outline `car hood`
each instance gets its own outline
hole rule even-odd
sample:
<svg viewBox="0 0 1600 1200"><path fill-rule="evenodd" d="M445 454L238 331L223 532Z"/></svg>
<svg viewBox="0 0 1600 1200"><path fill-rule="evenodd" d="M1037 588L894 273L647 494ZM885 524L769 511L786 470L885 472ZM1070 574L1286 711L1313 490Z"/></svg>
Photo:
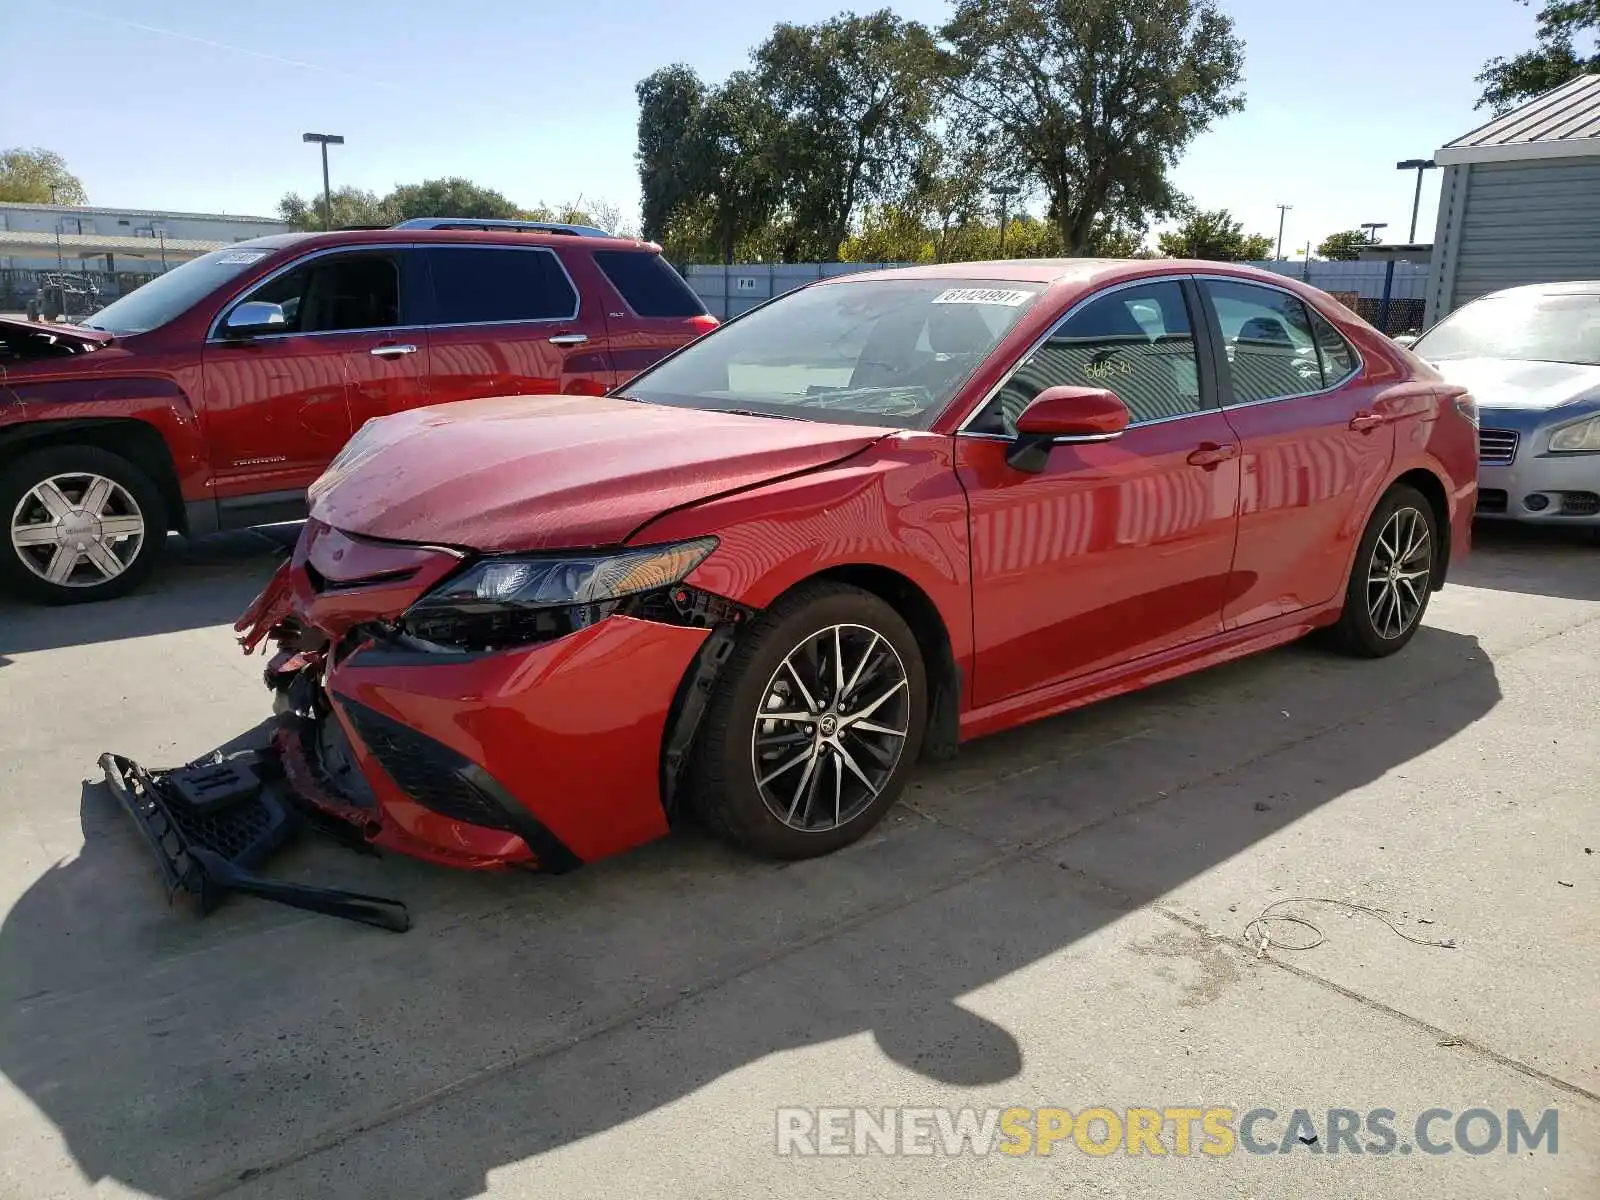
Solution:
<svg viewBox="0 0 1600 1200"><path fill-rule="evenodd" d="M97 349L113 340L113 334L80 326L48 324L12 317L0 316L0 332L18 351L20 356L12 366L42 362L60 363L63 349L71 356Z"/></svg>
<svg viewBox="0 0 1600 1200"><path fill-rule="evenodd" d="M604 398L548 396L482 399L413 410L369 421L310 490L313 518L344 532L383 540L437 544L493 552L617 544L646 522L668 510L846 459L884 437L888 430L697 411Z"/></svg>
<svg viewBox="0 0 1600 1200"><path fill-rule="evenodd" d="M1545 411L1567 404L1600 395L1600 366L1531 361L1479 358L1443 361L1431 363L1448 382L1467 387L1482 409Z"/></svg>

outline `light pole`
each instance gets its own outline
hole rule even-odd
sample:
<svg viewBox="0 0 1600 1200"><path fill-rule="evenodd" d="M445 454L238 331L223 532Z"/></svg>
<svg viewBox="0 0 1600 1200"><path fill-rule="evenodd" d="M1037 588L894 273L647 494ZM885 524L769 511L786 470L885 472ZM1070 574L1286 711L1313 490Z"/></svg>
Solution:
<svg viewBox="0 0 1600 1200"><path fill-rule="evenodd" d="M1285 204L1276 205L1280 212L1280 224L1278 234L1276 255L1275 256L1276 260L1282 260L1283 256L1282 253L1286 212L1294 206Z"/></svg>
<svg viewBox="0 0 1600 1200"><path fill-rule="evenodd" d="M328 145L342 145L346 141L342 135L323 134L307 132L303 134L303 142L320 144L325 208L324 213L325 229L332 230L331 190L329 180Z"/></svg>
<svg viewBox="0 0 1600 1200"><path fill-rule="evenodd" d="M1377 244L1377 231L1382 229L1387 228L1387 223L1377 222L1361 223L1360 228L1368 233L1368 240L1370 244Z"/></svg>
<svg viewBox="0 0 1600 1200"><path fill-rule="evenodd" d="M1021 189L1014 185L999 185L989 188L989 194L998 197L1000 202L999 246L998 257L1004 258L1004 247L1009 197L1018 194Z"/></svg>
<svg viewBox="0 0 1600 1200"><path fill-rule="evenodd" d="M1420 206L1420 196L1424 172L1436 168L1438 164L1430 159L1409 159L1396 164L1397 170L1415 170L1417 175L1412 216L1408 244L1416 244L1416 228Z"/></svg>

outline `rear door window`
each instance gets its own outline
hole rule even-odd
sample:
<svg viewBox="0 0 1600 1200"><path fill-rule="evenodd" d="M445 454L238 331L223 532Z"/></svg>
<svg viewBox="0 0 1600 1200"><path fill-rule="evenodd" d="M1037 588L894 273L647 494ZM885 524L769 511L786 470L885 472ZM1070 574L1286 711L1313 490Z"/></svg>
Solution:
<svg viewBox="0 0 1600 1200"><path fill-rule="evenodd" d="M1232 403L1244 404L1313 393L1324 389L1321 355L1303 302L1286 292L1250 284L1207 280L1203 289L1218 321L1232 381Z"/></svg>
<svg viewBox="0 0 1600 1200"><path fill-rule="evenodd" d="M637 316L649 318L682 318L704 315L706 310L700 300L679 275L657 254L648 251L598 250L593 253L594 260Z"/></svg>
<svg viewBox="0 0 1600 1200"><path fill-rule="evenodd" d="M576 319L580 298L554 251L541 247L517 248L490 246L430 246L425 252L432 280L435 309L433 323L447 325L547 320L560 321Z"/></svg>

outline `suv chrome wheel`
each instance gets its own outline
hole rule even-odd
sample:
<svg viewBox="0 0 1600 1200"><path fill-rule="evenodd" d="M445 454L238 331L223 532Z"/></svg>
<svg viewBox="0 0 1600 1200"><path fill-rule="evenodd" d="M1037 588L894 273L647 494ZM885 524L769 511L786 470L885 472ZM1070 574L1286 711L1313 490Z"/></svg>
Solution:
<svg viewBox="0 0 1600 1200"><path fill-rule="evenodd" d="M146 537L146 518L129 490L114 480L98 474L55 474L25 492L10 518L11 545L26 568L38 578L58 587L85 588L100 586L121 576L138 556Z"/></svg>
<svg viewBox="0 0 1600 1200"><path fill-rule="evenodd" d="M1367 604L1373 630L1386 641L1403 637L1417 621L1424 607L1432 571L1432 544L1428 521L1417 509L1406 505L1397 509L1389 516L1374 545L1367 573Z"/></svg>
<svg viewBox="0 0 1600 1200"><path fill-rule="evenodd" d="M751 760L758 791L771 814L789 828L806 833L827 832L848 823L873 804L898 765L906 743L912 708L907 669L892 644L875 630L859 624L833 624L809 636L785 656L766 684L752 733Z"/></svg>

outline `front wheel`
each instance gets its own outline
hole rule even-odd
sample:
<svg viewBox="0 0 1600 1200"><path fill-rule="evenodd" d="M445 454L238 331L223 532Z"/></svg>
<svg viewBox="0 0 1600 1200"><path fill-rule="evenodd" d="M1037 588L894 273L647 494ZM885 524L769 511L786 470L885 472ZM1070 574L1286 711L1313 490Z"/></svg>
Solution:
<svg viewBox="0 0 1600 1200"><path fill-rule="evenodd" d="M137 584L153 566L167 539L166 511L160 491L144 472L126 459L94 446L64 446L45 449L0 467L0 585L28 599L53 604L92 602L121 595Z"/></svg>
<svg viewBox="0 0 1600 1200"><path fill-rule="evenodd" d="M690 781L690 801L716 833L744 849L770 858L799 859L825 854L858 840L880 820L897 799L920 750L927 714L925 667L915 635L894 608L873 593L843 584L819 582L796 589L752 621L726 667L703 724Z"/></svg>
<svg viewBox="0 0 1600 1200"><path fill-rule="evenodd" d="M1384 657L1403 649L1419 628L1432 594L1432 579L1440 547L1434 508L1419 491L1407 485L1397 485L1384 495L1373 514L1359 544L1339 622L1332 629L1334 643L1340 650L1358 657Z"/></svg>

